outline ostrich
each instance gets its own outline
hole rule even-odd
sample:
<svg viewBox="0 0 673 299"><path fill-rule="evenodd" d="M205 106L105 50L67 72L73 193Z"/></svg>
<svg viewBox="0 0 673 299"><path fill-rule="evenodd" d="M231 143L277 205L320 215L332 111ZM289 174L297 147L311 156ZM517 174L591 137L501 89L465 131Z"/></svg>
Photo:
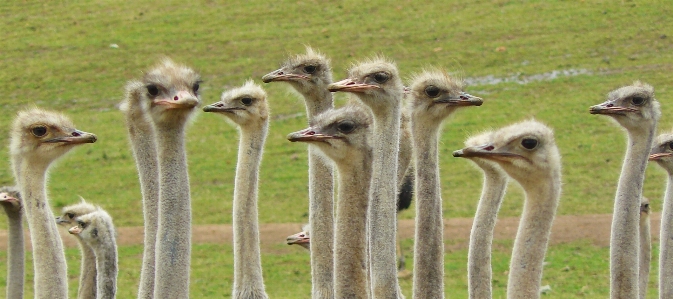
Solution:
<svg viewBox="0 0 673 299"><path fill-rule="evenodd" d="M144 223L143 257L141 267L138 298L153 298L155 282L155 256L157 236L158 220L159 185L159 173L155 133L147 114L146 106L149 82L134 80L127 83L125 99L120 107L125 116L130 143L137 167L142 196Z"/></svg>
<svg viewBox="0 0 673 299"><path fill-rule="evenodd" d="M79 245L82 255L78 294L78 299L83 299L88 298L95 299L97 290L96 281L97 276L96 259L94 251L79 235L75 235ZM64 227L69 228L76 224L75 218L98 210L95 206L86 202L82 197L80 203L64 207L62 211L62 215L56 218L56 223Z"/></svg>
<svg viewBox="0 0 673 299"><path fill-rule="evenodd" d="M240 134L238 161L236 171L233 207L234 248L234 277L233 298L268 298L263 282L259 240L258 213L258 181L259 169L263 153L263 149L269 126L269 110L266 100L266 94L262 88L249 81L241 87L229 91L222 94L220 101L203 108L204 112L213 112L221 114L232 121L238 126Z"/></svg>
<svg viewBox="0 0 673 299"><path fill-rule="evenodd" d="M526 197L520 222L513 249L513 253L510 265L507 293L507 298L539 298L543 263L553 222L561 191L561 159L555 143L552 130L539 122L531 120L510 125L494 132L491 143L470 147L454 152L455 157L474 157L486 159L498 163L503 170L523 187Z"/></svg>
<svg viewBox="0 0 673 299"><path fill-rule="evenodd" d="M641 197L639 229L640 237L639 267L639 299L645 299L646 297L650 271L651 255L651 241L650 218L650 211L649 200L645 197Z"/></svg>
<svg viewBox="0 0 673 299"><path fill-rule="evenodd" d="M417 193L414 264L413 298L444 298L444 267L443 232L441 186L439 180L438 145L440 126L445 119L460 108L472 106L481 106L482 98L474 97L462 91L463 87L461 82L449 76L446 72L438 71L426 71L416 76L410 88L411 125L415 162L415 169L422 170L416 172L416 188Z"/></svg>
<svg viewBox="0 0 673 299"><path fill-rule="evenodd" d="M382 58L378 57L354 66L349 71L349 78L332 84L327 87L331 91L353 92L362 103L370 107L373 114L373 132L372 145L373 149L372 168L372 179L370 191L370 200L368 210L369 258L371 282L371 294L373 298L403 298L399 288L396 272L395 242L396 236L396 217L397 173L399 146L400 108L404 90L396 66Z"/></svg>
<svg viewBox="0 0 673 299"><path fill-rule="evenodd" d="M333 188L333 174L332 165L317 154L313 148L309 147L308 161L309 167L309 221L313 244L310 248L311 256L312 298L333 298L333 255L334 249ZM287 82L304 97L308 121L312 122L318 114L333 108L333 100L332 95L327 89L327 85L332 83L332 75L329 58L307 46L305 54L298 55L285 61L281 68L266 75L262 78L265 83L274 82Z"/></svg>
<svg viewBox="0 0 673 299"><path fill-rule="evenodd" d="M653 145L649 159L654 161L666 171L668 175L667 187L663 201L663 209L661 217L660 244L659 267L659 298L673 298L673 285L670 280L673 279L673 220L673 182L673 132L659 135Z"/></svg>
<svg viewBox="0 0 673 299"><path fill-rule="evenodd" d="M366 251L366 219L369 196L367 192L371 181L371 170L372 148L369 141L371 133L371 118L366 108L359 105L350 105L339 109L326 112L315 119L309 128L288 135L290 141L306 142L318 148L329 158L333 160L339 174L337 207L335 231L335 291L335 298L367 298L369 287L367 282Z"/></svg>
<svg viewBox="0 0 673 299"><path fill-rule="evenodd" d="M628 138L627 149L616 193L611 231L611 241L610 248L611 298L635 298L639 295L638 278L639 222L639 210L645 171L657 124L660 114L659 104L654 97L654 89L649 85L637 81L632 85L623 87L609 93L604 103L590 107L590 114L604 114L609 116L627 131Z"/></svg>
<svg viewBox="0 0 673 299"><path fill-rule="evenodd" d="M3 207L8 218L8 263L6 298L23 298L23 292L25 268L24 241L22 217L22 205L20 193L18 189L14 187L2 187L0 190L0 204Z"/></svg>
<svg viewBox="0 0 673 299"><path fill-rule="evenodd" d="M468 289L470 298L492 298L492 285L491 248L497 216L507 186L508 176L497 163L486 159L475 157L467 157L484 172L484 181L481 195L475 215L471 232L469 249L468 254ZM470 138L465 143L466 147L473 147L489 143L492 139L493 132L488 131Z"/></svg>
<svg viewBox="0 0 673 299"><path fill-rule="evenodd" d="M196 106L200 103L199 94L200 76L189 67L178 65L166 58L155 67L146 73L142 79L146 92L141 94L141 102L151 121L156 137L159 167L159 192L158 219L155 262L155 281L154 298L189 298L189 278L191 247L191 203L185 144L185 133L187 122L196 110Z"/></svg>
<svg viewBox="0 0 673 299"><path fill-rule="evenodd" d="M110 215L99 207L96 211L79 216L75 219L76 225L69 229L69 233L76 235L85 243L93 249L96 259L97 279L97 298L106 299L115 298L117 288L116 284L118 269L117 260L118 260L115 229Z"/></svg>
<svg viewBox="0 0 673 299"><path fill-rule="evenodd" d="M68 294L66 265L62 242L56 226L46 193L46 174L51 163L78 145L95 142L97 138L94 134L78 131L67 117L61 114L35 108L19 112L11 128L10 155L15 178L21 192L33 247L34 279L35 298L67 298Z"/></svg>
<svg viewBox="0 0 673 299"><path fill-rule="evenodd" d="M302 227L302 231L292 235L288 236L286 240L288 245L298 245L310 251L310 224L306 224Z"/></svg>

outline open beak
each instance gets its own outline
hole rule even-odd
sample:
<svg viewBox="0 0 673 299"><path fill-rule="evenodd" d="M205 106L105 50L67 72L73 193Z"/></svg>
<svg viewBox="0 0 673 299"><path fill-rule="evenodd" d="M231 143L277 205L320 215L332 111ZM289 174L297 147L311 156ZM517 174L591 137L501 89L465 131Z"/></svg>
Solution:
<svg viewBox="0 0 673 299"><path fill-rule="evenodd" d="M457 97L454 96L441 98L435 101L435 103L445 103L451 106L481 106L483 103L483 99L466 93L462 93Z"/></svg>
<svg viewBox="0 0 673 299"><path fill-rule="evenodd" d="M263 82L265 83L285 81L296 81L304 79L309 79L309 77L307 76L292 73L288 73L283 70L283 68L276 70L267 74L262 77Z"/></svg>
<svg viewBox="0 0 673 299"><path fill-rule="evenodd" d="M70 234L77 234L81 233L82 230L81 229L79 226L75 226L71 227L68 231Z"/></svg>
<svg viewBox="0 0 673 299"><path fill-rule="evenodd" d="M340 137L330 135L322 134L310 128L304 130L291 133L287 136L287 139L292 142L314 142L319 141L317 142L324 141L330 139L336 139Z"/></svg>
<svg viewBox="0 0 673 299"><path fill-rule="evenodd" d="M94 134L77 130L74 130L70 136L57 137L49 139L44 141L46 143L59 143L74 144L93 143L97 141L97 137Z"/></svg>
<svg viewBox="0 0 673 299"><path fill-rule="evenodd" d="M245 110L244 108L238 107L228 107L224 105L224 104L220 102L217 102L210 105L204 107L203 110L205 112L214 112L221 113L232 112L238 110Z"/></svg>
<svg viewBox="0 0 673 299"><path fill-rule="evenodd" d="M358 83L353 80L349 78L350 79L345 79L331 84L327 87L330 92L336 92L340 91L347 92L363 92L369 90L376 89L380 89L380 86L361 83Z"/></svg>

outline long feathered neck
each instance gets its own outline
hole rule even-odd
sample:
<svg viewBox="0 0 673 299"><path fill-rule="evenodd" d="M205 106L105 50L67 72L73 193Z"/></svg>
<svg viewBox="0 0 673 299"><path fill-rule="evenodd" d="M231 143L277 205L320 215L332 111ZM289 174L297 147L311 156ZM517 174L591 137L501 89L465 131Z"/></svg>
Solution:
<svg viewBox="0 0 673 299"><path fill-rule="evenodd" d="M316 88L311 90L311 92L302 92L305 102L307 114L309 120L322 113L333 108L333 98L332 93L328 91L326 87L324 88Z"/></svg>
<svg viewBox="0 0 673 299"><path fill-rule="evenodd" d="M651 232L649 215L644 213L640 213L639 230L640 235L639 269L639 299L645 299L646 297L648 287L651 258Z"/></svg>
<svg viewBox="0 0 673 299"><path fill-rule="evenodd" d="M185 124L181 123L170 126L155 126L159 158L160 180L160 189L158 230L157 235L156 274L154 298L189 298L189 276L191 249L191 202L185 146Z"/></svg>
<svg viewBox="0 0 673 299"><path fill-rule="evenodd" d="M241 128L240 135L238 158L235 181L233 208L234 250L235 254L234 263L234 279L233 298L267 298L264 288L260 253L257 203L258 199L258 181L260 165L263 153L263 149L268 129L268 122L264 122L260 127L253 128L247 127Z"/></svg>
<svg viewBox="0 0 673 299"><path fill-rule="evenodd" d="M469 298L492 298L492 287L491 283L492 279L491 252L492 240L498 212L504 196L508 180L507 176L503 171L488 163L483 163L475 161L482 170L484 174L483 187L471 231L468 255L468 284Z"/></svg>
<svg viewBox="0 0 673 299"><path fill-rule="evenodd" d="M663 209L661 217L660 244L659 269L659 298L673 298L673 284L670 283L670 278L673 277L673 173L669 172L668 177L667 186L663 203Z"/></svg>
<svg viewBox="0 0 673 299"><path fill-rule="evenodd" d="M444 284L443 231L441 189L439 178L438 152L439 124L428 124L415 117L412 121L412 132L416 165L416 194L417 201L416 208L416 221L415 236L413 298L444 298Z"/></svg>
<svg viewBox="0 0 673 299"><path fill-rule="evenodd" d="M520 298L540 298L539 288L542 276L542 268L552 226L561 191L561 179L560 168L547 176L536 179L542 184L537 184L530 182L526 185L522 184L526 195L523 211L513 249L513 253L510 268L507 291L507 297L511 299Z"/></svg>
<svg viewBox="0 0 673 299"><path fill-rule="evenodd" d="M116 243L113 230L108 230L104 232L100 231L100 236L104 237L99 246L95 246L94 249L96 256L97 280L97 298L111 299L116 297L117 286L118 262L117 246Z"/></svg>
<svg viewBox="0 0 673 299"><path fill-rule="evenodd" d="M140 184L143 201L144 229L144 241L143 254L138 295L138 298L152 298L154 292L155 276L155 251L157 237L159 189L159 169L157 155L157 149L154 130L146 116L138 112L138 109L130 109L126 116L127 118L127 127L131 146L136 163Z"/></svg>
<svg viewBox="0 0 673 299"><path fill-rule="evenodd" d="M80 273L78 293L78 299L93 299L97 298L97 277L96 256L92 248L87 244L76 234L82 256L80 268Z"/></svg>
<svg viewBox="0 0 673 299"><path fill-rule="evenodd" d="M23 294L25 267L24 245L24 241L22 217L22 212L11 208L6 207L5 210L8 217L8 251L7 256L8 260L7 275L7 281L6 298L23 298Z"/></svg>
<svg viewBox="0 0 673 299"><path fill-rule="evenodd" d="M645 171L649 154L656 129L656 125L651 128L647 128L644 132L634 132L628 131L628 144L615 199L611 232L611 240L610 249L611 261L610 265L611 273L611 298L635 298L639 295L638 280L639 221L640 209L640 201L644 179Z"/></svg>
<svg viewBox="0 0 673 299"><path fill-rule="evenodd" d="M367 275L366 258L367 254L366 225L367 209L369 198L369 191L371 176L371 155L355 155L359 157L363 157L362 161L353 161L344 165L337 164L339 182L338 187L337 214L335 244L338 244L335 249L335 298L367 298L369 288Z"/></svg>
<svg viewBox="0 0 673 299"><path fill-rule="evenodd" d="M49 205L46 193L46 175L49 164L43 161L34 161L20 157L13 157L15 174L20 191L23 196L26 217L28 222L33 250L35 293L35 298L67 298L68 296L66 264L62 241L58 232L52 211Z"/></svg>

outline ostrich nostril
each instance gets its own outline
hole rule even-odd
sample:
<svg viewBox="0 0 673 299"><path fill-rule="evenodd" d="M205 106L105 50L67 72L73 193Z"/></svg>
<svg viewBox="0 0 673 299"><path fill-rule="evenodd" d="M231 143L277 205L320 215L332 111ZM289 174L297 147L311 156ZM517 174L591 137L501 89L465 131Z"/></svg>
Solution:
<svg viewBox="0 0 673 299"><path fill-rule="evenodd" d="M483 149L487 151L492 151L494 148L494 146L488 146L484 148Z"/></svg>
<svg viewBox="0 0 673 299"><path fill-rule="evenodd" d="M73 132L71 135L75 137L78 137L82 135L78 132Z"/></svg>
<svg viewBox="0 0 673 299"><path fill-rule="evenodd" d="M615 105L613 104L610 104L606 105L606 107L612 107Z"/></svg>
<svg viewBox="0 0 673 299"><path fill-rule="evenodd" d="M174 101L178 101L179 97L178 99L178 96L175 96L174 99Z"/></svg>

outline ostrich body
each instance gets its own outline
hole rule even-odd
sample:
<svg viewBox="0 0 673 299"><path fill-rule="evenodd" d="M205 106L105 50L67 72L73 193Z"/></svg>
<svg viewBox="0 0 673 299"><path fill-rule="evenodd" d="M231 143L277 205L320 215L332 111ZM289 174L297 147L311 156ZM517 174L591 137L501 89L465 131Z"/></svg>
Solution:
<svg viewBox="0 0 673 299"><path fill-rule="evenodd" d="M649 159L654 161L666 171L668 176L666 192L663 201L663 209L661 217L660 243L659 266L659 298L673 298L673 202L673 133L666 133L658 136L653 146Z"/></svg>
<svg viewBox="0 0 673 299"><path fill-rule="evenodd" d="M543 263L553 222L561 191L561 159L555 143L552 130L538 122L531 120L504 127L493 134L492 142L484 145L470 147L454 152L455 157L476 157L490 160L498 163L503 170L523 187L526 195L523 211L515 241L510 266L507 290L507 297L512 299L519 298L539 298Z"/></svg>
<svg viewBox="0 0 673 299"><path fill-rule="evenodd" d="M148 112L156 137L159 166L159 189L158 219L155 262L155 281L154 298L189 298L189 278L191 247L191 203L185 144L185 133L187 122L200 102L198 92L200 81L199 75L190 68L178 65L165 58L160 64L146 73L142 80L146 89L140 100L144 110Z"/></svg>
<svg viewBox="0 0 673 299"><path fill-rule="evenodd" d="M416 172L416 189L417 193L414 264L413 298L444 298L444 260L443 237L442 205L438 158L438 144L440 127L444 119L461 107L482 105L482 99L468 95L462 91L462 83L452 78L444 72L438 71L426 71L417 76L411 85L411 122L414 152L416 164L415 169L422 170Z"/></svg>
<svg viewBox="0 0 673 299"><path fill-rule="evenodd" d="M97 299L111 299L116 297L117 285L116 286L117 279L118 267L117 263L118 259L115 230L112 219L108 213L101 209L95 211L75 218L77 225L70 228L69 232L75 235L93 249L96 257L97 281Z"/></svg>
<svg viewBox="0 0 673 299"><path fill-rule="evenodd" d="M148 299L154 297L155 277L155 257L158 223L159 183L159 172L157 154L157 149L154 130L150 121L143 101L146 101L147 86L152 83L134 80L126 84L126 97L120 107L126 118L127 129L132 150L136 163L142 196L144 223L144 230L143 253L138 294L138 298Z"/></svg>
<svg viewBox="0 0 673 299"><path fill-rule="evenodd" d="M33 251L35 298L68 298L66 263L62 241L58 232L46 193L46 174L50 164L76 146L85 143L92 143L96 141L95 135L77 130L69 119L64 115L35 108L18 113L11 130L10 154L15 177L24 201L25 213L29 227Z"/></svg>
<svg viewBox="0 0 673 299"><path fill-rule="evenodd" d="M650 271L651 255L651 240L650 217L650 211L649 200L644 197L641 198L639 227L640 239L639 268L639 299L645 299L646 297Z"/></svg>
<svg viewBox="0 0 673 299"><path fill-rule="evenodd" d="M215 112L227 117L238 125L240 134L238 159L236 171L233 208L234 250L234 284L232 298L249 299L268 298L264 286L260 253L258 218L258 178L265 140L267 135L269 122L269 111L266 101L266 94L262 88L256 85L251 80L239 88L223 93L219 102L204 107L204 112Z"/></svg>
<svg viewBox="0 0 673 299"><path fill-rule="evenodd" d="M8 260L6 298L15 298L19 299L23 298L23 293L25 270L24 237L23 233L22 212L22 205L20 193L18 189L14 187L2 187L0 190L0 204L3 207L8 218L8 251L7 256Z"/></svg>
<svg viewBox="0 0 673 299"><path fill-rule="evenodd" d="M308 147L309 181L309 222L314 245L310 247L311 257L312 292L312 298L333 298L333 255L334 249L333 172L332 165L316 153L316 149ZM284 62L281 68L262 77L264 82L287 82L304 97L308 120L310 124L317 115L333 108L333 100L332 95L327 89L327 85L333 82L329 59L307 46L306 54L298 55Z"/></svg>
<svg viewBox="0 0 673 299"><path fill-rule="evenodd" d="M616 193L611 231L610 257L611 289L611 298L635 298L639 295L638 278L640 201L647 162L660 114L659 104L654 97L654 91L651 86L636 81L633 85L620 88L609 93L606 102L590 107L590 113L608 115L627 131L628 138L627 149Z"/></svg>
<svg viewBox="0 0 673 299"><path fill-rule="evenodd" d="M371 108L373 115L373 133L372 144L373 148L372 177L368 213L369 257L371 284L371 294L373 298L401 298L396 272L396 210L398 153L399 152L400 104L404 90L396 66L392 63L379 58L356 65L349 70L349 78L332 84L328 87L330 91L340 91L354 93L362 103Z"/></svg>
<svg viewBox="0 0 673 299"><path fill-rule="evenodd" d="M367 276L366 241L366 225L367 207L369 199L368 191L371 179L371 163L372 149L369 142L371 119L365 107L351 105L343 108L326 112L315 119L309 128L291 134L287 137L291 141L309 142L312 146L316 146L328 157L334 161L339 174L337 207L335 231L335 298L367 298L369 288Z"/></svg>
<svg viewBox="0 0 673 299"><path fill-rule="evenodd" d="M494 230L497 218L497 214L501 205L504 196L508 181L508 176L497 163L482 158L474 157L467 157L484 172L484 179L482 191L473 223L470 236L470 241L468 255L468 290L470 298L488 299L492 298L492 277L491 250ZM490 143L493 132L486 132L468 139L465 143L466 147L472 147Z"/></svg>
<svg viewBox="0 0 673 299"><path fill-rule="evenodd" d="M75 234L77 240L82 254L82 258L80 268L80 274L78 294L78 299L95 299L97 291L97 276L96 257L94 251L79 235ZM76 218L83 215L96 211L98 209L93 205L88 203L82 198L80 203L64 207L62 211L62 215L56 218L56 223L67 228L70 228L76 224Z"/></svg>

